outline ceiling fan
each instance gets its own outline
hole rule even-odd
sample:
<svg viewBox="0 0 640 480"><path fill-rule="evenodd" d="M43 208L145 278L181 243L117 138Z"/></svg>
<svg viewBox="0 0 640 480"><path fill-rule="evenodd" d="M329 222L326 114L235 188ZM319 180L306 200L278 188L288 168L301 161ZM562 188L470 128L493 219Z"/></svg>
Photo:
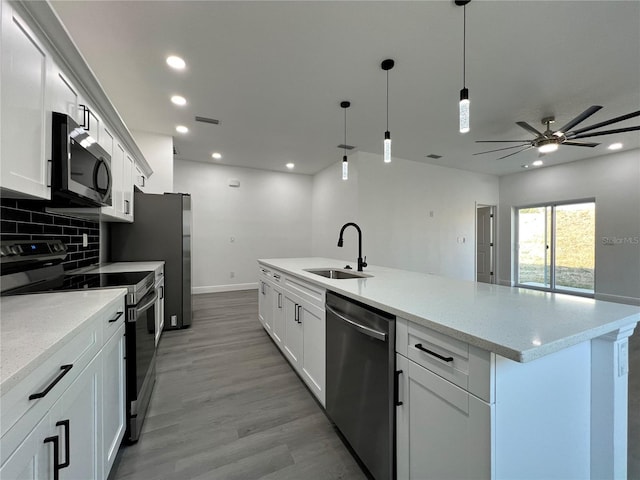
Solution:
<svg viewBox="0 0 640 480"><path fill-rule="evenodd" d="M515 123L536 136L529 140L488 140L476 141L476 143L519 143L516 145L472 154L477 155L508 150L516 148L521 149L498 158L499 160L536 147L541 154L550 153L556 151L560 145L596 148L600 143L582 142L576 140L590 137L606 135L640 130L640 126L593 132L590 131L603 127L635 117L640 116L640 110L605 121L575 130L571 130L603 107L598 105L593 105L559 129L554 131L549 127L555 121L554 117L544 117L541 124L546 125L546 130L541 132L527 123L520 121Z"/></svg>

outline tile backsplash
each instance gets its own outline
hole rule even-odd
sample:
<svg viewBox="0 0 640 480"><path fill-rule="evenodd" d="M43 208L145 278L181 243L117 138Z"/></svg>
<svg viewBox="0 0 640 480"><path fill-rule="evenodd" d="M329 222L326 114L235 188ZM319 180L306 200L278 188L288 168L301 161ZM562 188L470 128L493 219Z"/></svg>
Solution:
<svg viewBox="0 0 640 480"><path fill-rule="evenodd" d="M100 233L99 222L73 218L45 212L46 203L39 201L2 198L0 202L0 240L40 240L59 239L67 246L68 252L67 258L62 264L66 271L99 263ZM83 234L88 235L88 247L82 247Z"/></svg>

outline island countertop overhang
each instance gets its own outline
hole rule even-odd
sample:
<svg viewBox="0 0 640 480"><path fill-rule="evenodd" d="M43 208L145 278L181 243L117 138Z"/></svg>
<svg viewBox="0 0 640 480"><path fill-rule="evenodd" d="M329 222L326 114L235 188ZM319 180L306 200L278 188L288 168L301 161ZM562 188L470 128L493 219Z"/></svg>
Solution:
<svg viewBox="0 0 640 480"><path fill-rule="evenodd" d="M512 287L499 286L371 265L364 271L372 277L352 279L328 279L304 270L316 268L341 268L352 262L318 257L259 259L259 263L388 312L515 361L524 363L615 331L633 329L640 318L640 307L620 304L576 296Z"/></svg>

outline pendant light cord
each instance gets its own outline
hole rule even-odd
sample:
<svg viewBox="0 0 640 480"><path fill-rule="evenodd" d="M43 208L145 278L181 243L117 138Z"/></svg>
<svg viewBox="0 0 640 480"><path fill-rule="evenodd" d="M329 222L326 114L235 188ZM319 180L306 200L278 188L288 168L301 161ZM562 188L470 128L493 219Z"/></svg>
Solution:
<svg viewBox="0 0 640 480"><path fill-rule="evenodd" d="M346 134L347 131L346 122L347 109L345 106L344 111L344 156L346 156L346 144L347 146L346 137L347 139Z"/></svg>
<svg viewBox="0 0 640 480"><path fill-rule="evenodd" d="M387 85L386 90L386 127L387 132L389 129L388 124L389 126L389 69L385 72L387 73L387 77L386 81Z"/></svg>
<svg viewBox="0 0 640 480"><path fill-rule="evenodd" d="M466 88L466 5L464 5L463 8L463 88Z"/></svg>

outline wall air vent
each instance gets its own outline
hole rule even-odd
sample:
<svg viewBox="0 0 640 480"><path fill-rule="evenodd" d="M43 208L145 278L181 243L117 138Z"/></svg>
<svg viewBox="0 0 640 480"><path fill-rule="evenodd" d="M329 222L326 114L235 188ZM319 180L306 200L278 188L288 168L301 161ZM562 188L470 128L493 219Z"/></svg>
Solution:
<svg viewBox="0 0 640 480"><path fill-rule="evenodd" d="M426 158L437 159L443 158L441 157L443 156L434 154L433 154L426 155Z"/></svg>
<svg viewBox="0 0 640 480"><path fill-rule="evenodd" d="M351 150L355 148L356 147L349 145L341 144L336 147L343 150Z"/></svg>
<svg viewBox="0 0 640 480"><path fill-rule="evenodd" d="M196 116L195 119L198 122L207 123L216 125L220 124L219 120L211 118L206 117Z"/></svg>

